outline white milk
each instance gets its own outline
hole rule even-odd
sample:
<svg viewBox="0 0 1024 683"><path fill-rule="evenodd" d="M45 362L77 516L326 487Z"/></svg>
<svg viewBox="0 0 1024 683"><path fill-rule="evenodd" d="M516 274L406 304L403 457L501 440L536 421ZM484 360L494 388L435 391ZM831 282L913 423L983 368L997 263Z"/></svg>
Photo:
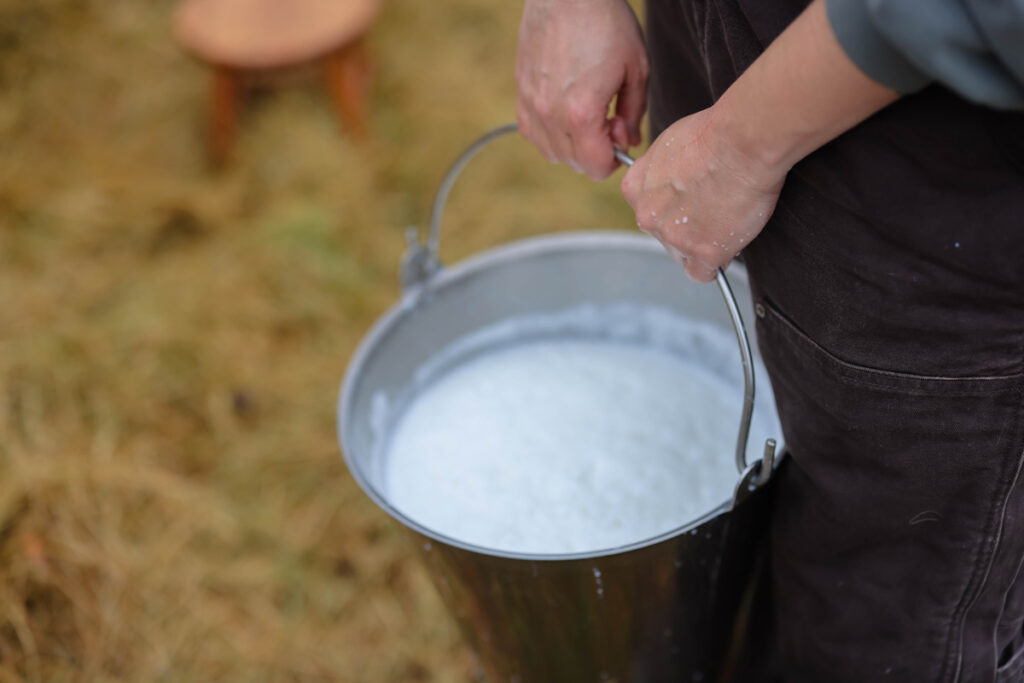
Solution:
<svg viewBox="0 0 1024 683"><path fill-rule="evenodd" d="M499 550L555 554L601 550L647 539L693 520L729 498L738 479L733 454L742 397L740 383L729 383L704 367L724 363L722 356L703 363L666 348L623 341L614 334L595 339L543 338L498 346L434 369L397 420L387 444L384 477L388 499L399 510L426 527L459 540ZM703 326L687 333L701 338L696 345L735 355L735 342L729 335ZM650 330L631 329L628 335L651 337ZM672 325L688 325L676 317Z"/></svg>

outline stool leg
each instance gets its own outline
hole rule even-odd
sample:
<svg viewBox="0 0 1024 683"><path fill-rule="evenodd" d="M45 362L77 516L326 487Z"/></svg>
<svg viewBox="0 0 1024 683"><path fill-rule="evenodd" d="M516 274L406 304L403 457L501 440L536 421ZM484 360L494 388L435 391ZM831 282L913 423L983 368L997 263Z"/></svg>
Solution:
<svg viewBox="0 0 1024 683"><path fill-rule="evenodd" d="M365 139L368 134L368 99L371 77L371 67L369 55L362 39L358 39L328 56L325 62L325 78L328 89L340 118L352 137L358 139Z"/></svg>
<svg viewBox="0 0 1024 683"><path fill-rule="evenodd" d="M217 165L223 164L228 157L236 135L239 106L241 97L241 76L238 71L227 67L214 66L211 82L208 139L208 153L212 162Z"/></svg>

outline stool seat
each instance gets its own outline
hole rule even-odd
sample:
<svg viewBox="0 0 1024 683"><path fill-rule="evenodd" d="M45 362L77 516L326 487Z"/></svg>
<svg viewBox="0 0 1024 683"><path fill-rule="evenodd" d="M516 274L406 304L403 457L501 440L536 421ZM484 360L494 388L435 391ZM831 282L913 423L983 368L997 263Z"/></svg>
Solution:
<svg viewBox="0 0 1024 683"><path fill-rule="evenodd" d="M361 36L368 30L379 11L379 0L186 0L178 8L175 18L175 36L196 57L212 64L244 69L272 69L304 63L316 59Z"/></svg>
<svg viewBox="0 0 1024 683"><path fill-rule="evenodd" d="M212 67L210 95L208 149L211 160L218 165L225 161L233 144L243 93L260 77L303 65L318 67L340 117L351 136L359 140L367 135L367 97L370 85L370 61L363 39L378 14L380 0L183 0L176 11L174 29L177 40L192 54Z"/></svg>

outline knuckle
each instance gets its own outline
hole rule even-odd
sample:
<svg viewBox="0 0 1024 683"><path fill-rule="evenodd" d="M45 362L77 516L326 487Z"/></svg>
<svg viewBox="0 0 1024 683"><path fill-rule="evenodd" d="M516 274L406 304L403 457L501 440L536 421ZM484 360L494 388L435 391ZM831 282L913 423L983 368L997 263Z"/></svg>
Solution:
<svg viewBox="0 0 1024 683"><path fill-rule="evenodd" d="M631 80L638 82L646 81L650 73L650 62L646 51L638 51L633 60L627 64L627 77Z"/></svg>
<svg viewBox="0 0 1024 683"><path fill-rule="evenodd" d="M591 107L589 101L582 98L575 98L567 102L567 110L566 112L567 120L571 128L575 130L585 128L588 124L591 118Z"/></svg>
<svg viewBox="0 0 1024 683"><path fill-rule="evenodd" d="M601 180L609 176L614 169L614 163L610 148L605 148L593 144L589 144L578 147L578 160L586 173L592 180Z"/></svg>
<svg viewBox="0 0 1024 683"><path fill-rule="evenodd" d="M682 264L686 264L688 259L686 255L680 250L670 244L666 243L664 245L667 252L675 262Z"/></svg>
<svg viewBox="0 0 1024 683"><path fill-rule="evenodd" d="M516 118L519 131L523 136L529 139L532 128L532 124L528 113L524 106L521 103L516 106Z"/></svg>
<svg viewBox="0 0 1024 683"><path fill-rule="evenodd" d="M702 243L693 247L690 251L694 258L709 267L717 265L717 262L721 255L721 249L710 244Z"/></svg>
<svg viewBox="0 0 1024 683"><path fill-rule="evenodd" d="M646 53L642 53L637 66L637 74L641 80L647 80L650 74L650 63Z"/></svg>
<svg viewBox="0 0 1024 683"><path fill-rule="evenodd" d="M535 97L533 104L534 111L543 119L551 119L556 111L554 101L547 97Z"/></svg>
<svg viewBox="0 0 1024 683"><path fill-rule="evenodd" d="M679 256L677 260L684 261L694 258L693 253L688 245L684 244L673 234L669 234L663 242L666 249L675 256Z"/></svg>
<svg viewBox="0 0 1024 683"><path fill-rule="evenodd" d="M657 235L660 235L660 226L655 218L651 217L647 211L645 211L640 207L637 211L637 223L639 228L645 232Z"/></svg>
<svg viewBox="0 0 1024 683"><path fill-rule="evenodd" d="M620 183L620 189L624 197L629 204L635 208L635 180L632 172L630 169L623 177Z"/></svg>
<svg viewBox="0 0 1024 683"><path fill-rule="evenodd" d="M699 282L710 282L715 278L716 268L712 267L698 266L697 269L698 271L695 277Z"/></svg>
<svg viewBox="0 0 1024 683"><path fill-rule="evenodd" d="M546 141L542 141L537 144L539 150L547 162L554 164L561 162L555 151L548 145Z"/></svg>

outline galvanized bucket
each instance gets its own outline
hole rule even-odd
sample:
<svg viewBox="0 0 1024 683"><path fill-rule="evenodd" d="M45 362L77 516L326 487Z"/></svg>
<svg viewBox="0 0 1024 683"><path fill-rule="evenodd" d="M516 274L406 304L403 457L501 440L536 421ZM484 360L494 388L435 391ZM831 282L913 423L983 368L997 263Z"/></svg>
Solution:
<svg viewBox="0 0 1024 683"><path fill-rule="evenodd" d="M402 271L404 298L375 323L351 361L341 391L338 419L339 436L348 468L365 493L408 530L439 591L491 682L528 683L715 681L727 678L729 655L744 637L742 606L764 539L775 457L775 440L766 441L762 458L747 464L747 436L754 406L754 358L740 314L753 310L744 272L737 266L730 268L736 295L721 270L716 281L726 306L710 287L694 285L654 240L640 234L612 231L564 233L525 240L485 252L453 267L441 269L437 259L441 217L452 184L470 158L492 139L516 130L514 124L494 130L471 145L453 165L436 198L428 242L421 246L413 233ZM512 316L565 309L584 302L599 304L644 301L736 332L745 391L735 455L739 478L733 497L679 528L629 545L595 552L554 555L503 552L462 542L422 526L389 503L381 479L378 402L381 396L401 397L420 366L442 348L469 333Z"/></svg>

